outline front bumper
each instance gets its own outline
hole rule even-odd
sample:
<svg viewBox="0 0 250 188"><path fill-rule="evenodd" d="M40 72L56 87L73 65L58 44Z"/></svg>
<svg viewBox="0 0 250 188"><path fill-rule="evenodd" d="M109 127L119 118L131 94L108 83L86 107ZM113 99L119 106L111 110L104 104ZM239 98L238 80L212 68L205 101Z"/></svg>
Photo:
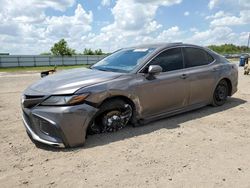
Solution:
<svg viewBox="0 0 250 188"><path fill-rule="evenodd" d="M88 126L98 109L86 104L80 104L82 105L60 107L44 106L38 106L31 108L22 108L23 112L23 120L26 130L33 140L55 147L72 147L79 146L84 144L87 130Z"/></svg>
<svg viewBox="0 0 250 188"><path fill-rule="evenodd" d="M66 146L63 143L59 142L53 142L40 138L30 127L24 117L25 116L22 116L23 122L28 133L31 137L32 139L41 143L56 147L63 148Z"/></svg>

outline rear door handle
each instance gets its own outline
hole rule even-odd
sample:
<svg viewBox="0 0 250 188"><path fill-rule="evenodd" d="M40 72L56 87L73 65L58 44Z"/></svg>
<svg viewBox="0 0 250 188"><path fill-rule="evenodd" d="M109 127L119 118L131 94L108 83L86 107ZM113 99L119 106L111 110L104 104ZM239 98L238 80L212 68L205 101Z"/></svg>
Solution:
<svg viewBox="0 0 250 188"><path fill-rule="evenodd" d="M180 76L182 79L185 79L189 76L187 74L183 74Z"/></svg>

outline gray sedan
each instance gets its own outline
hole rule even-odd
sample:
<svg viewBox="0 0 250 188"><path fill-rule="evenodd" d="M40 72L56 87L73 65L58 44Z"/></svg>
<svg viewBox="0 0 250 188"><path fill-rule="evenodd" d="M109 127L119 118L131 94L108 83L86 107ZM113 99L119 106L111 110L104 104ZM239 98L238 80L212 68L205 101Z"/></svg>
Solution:
<svg viewBox="0 0 250 188"><path fill-rule="evenodd" d="M49 76L40 80L29 87L23 92L22 99L23 122L31 139L37 142L59 147L73 147L83 145L87 134L94 134L108 132L114 132L124 128L127 124L136 125L140 125L144 123L191 110L207 105L220 106L226 102L228 96L232 96L237 91L238 77L238 70L236 65L229 62L223 57L208 49L199 46L180 43L148 45L120 49L89 68L82 68L65 71Z"/></svg>

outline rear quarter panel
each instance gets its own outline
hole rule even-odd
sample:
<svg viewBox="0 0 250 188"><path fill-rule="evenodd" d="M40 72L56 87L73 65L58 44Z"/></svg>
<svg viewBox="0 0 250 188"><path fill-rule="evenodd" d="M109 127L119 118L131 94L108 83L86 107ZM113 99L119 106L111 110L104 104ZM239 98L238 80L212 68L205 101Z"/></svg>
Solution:
<svg viewBox="0 0 250 188"><path fill-rule="evenodd" d="M232 95L237 92L238 82L238 66L234 63L226 62L222 62L217 65L219 69L220 70L218 75L216 85L215 83L214 89L214 91L216 87L219 82L223 79L227 79L231 82L231 86L232 86L230 95Z"/></svg>

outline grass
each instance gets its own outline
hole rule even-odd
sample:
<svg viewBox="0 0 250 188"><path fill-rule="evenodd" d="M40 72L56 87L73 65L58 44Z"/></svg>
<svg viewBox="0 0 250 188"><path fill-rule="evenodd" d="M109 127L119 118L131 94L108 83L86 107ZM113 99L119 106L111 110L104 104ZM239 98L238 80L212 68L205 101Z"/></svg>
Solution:
<svg viewBox="0 0 250 188"><path fill-rule="evenodd" d="M40 67L22 67L0 68L0 72L19 72L36 71L41 71L39 72L49 70L54 68L54 66L42 66ZM75 65L73 66L57 66L57 70L63 70L76 68L89 67L89 65Z"/></svg>

